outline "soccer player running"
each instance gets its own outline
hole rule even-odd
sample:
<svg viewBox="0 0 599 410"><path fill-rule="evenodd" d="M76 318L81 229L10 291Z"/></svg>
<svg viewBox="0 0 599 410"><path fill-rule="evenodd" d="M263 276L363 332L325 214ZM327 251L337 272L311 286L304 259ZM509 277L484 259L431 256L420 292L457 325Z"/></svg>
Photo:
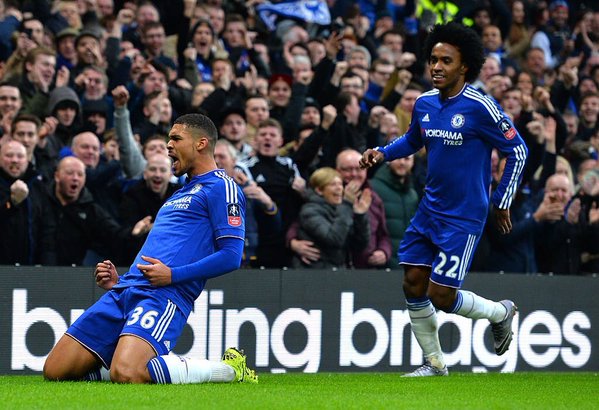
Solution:
<svg viewBox="0 0 599 410"><path fill-rule="evenodd" d="M231 178L217 168L214 158L214 149L217 138L217 130L210 119L200 114L188 114L177 118L169 134L168 153L173 162L173 171L177 177L187 174L188 182L168 199L158 213L152 229L128 272L119 277L113 264L109 260L96 264L95 279L97 284L108 291L71 326L51 351L44 365L43 373L46 380L110 380L121 383L157 383L248 382L257 383L257 375L246 366L246 358L242 351L232 348L226 349L222 362L180 357L169 353L179 338L195 300L201 293L207 280L239 268L241 262L245 233L245 198Z"/></svg>
<svg viewBox="0 0 599 410"><path fill-rule="evenodd" d="M425 193L399 247L398 256L405 269L403 287L413 332L425 355L425 364L406 376L444 376L448 374L439 342L436 309L475 319L485 318L490 320L496 353L501 356L509 347L512 337L511 324L517 308L511 300L495 302L460 289L470 266L474 251L482 233L488 211L491 176L491 151L494 146L507 158L506 166L500 183L492 197L495 221L500 231L505 234L511 231L509 207L516 192L527 154L527 148L512 123L497 105L468 84L477 78L484 61L483 45L473 30L454 22L434 26L425 43L425 55L429 58L430 72L434 88L420 96L414 106L411 124L405 135L384 147L365 150L359 165L365 169L380 162L408 156L425 146L428 157L428 168Z"/></svg>

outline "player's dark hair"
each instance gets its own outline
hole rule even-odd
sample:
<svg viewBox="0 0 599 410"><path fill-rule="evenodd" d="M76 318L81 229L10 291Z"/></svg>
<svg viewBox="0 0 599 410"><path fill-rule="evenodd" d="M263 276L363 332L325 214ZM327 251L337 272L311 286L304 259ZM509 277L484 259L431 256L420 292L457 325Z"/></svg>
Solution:
<svg viewBox="0 0 599 410"><path fill-rule="evenodd" d="M202 114L194 113L189 114L186 114L179 117L175 120L174 124L179 124L196 131L193 133L195 139L199 136L204 136L209 140L209 144L213 152L213 150L218 137L217 129L211 119Z"/></svg>
<svg viewBox="0 0 599 410"><path fill-rule="evenodd" d="M447 43L457 48L461 55L461 60L468 68L465 74L465 82L472 82L478 77L485 60L483 44L479 36L474 30L455 22L450 22L446 24L438 24L433 27L426 40L424 46L424 54L429 60L434 46L439 43Z"/></svg>

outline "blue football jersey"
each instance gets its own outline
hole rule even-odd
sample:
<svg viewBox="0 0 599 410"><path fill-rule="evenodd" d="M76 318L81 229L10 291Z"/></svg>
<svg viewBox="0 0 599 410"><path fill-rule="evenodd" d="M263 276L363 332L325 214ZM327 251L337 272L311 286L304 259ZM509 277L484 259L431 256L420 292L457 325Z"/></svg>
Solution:
<svg viewBox="0 0 599 410"><path fill-rule="evenodd" d="M194 263L216 252L216 242L219 238L228 237L245 239L245 198L239 186L222 170L216 170L194 177L183 187L172 195L160 208L153 226L144 244L126 274L121 277L115 289L131 286L152 286L135 265L149 263L141 259L142 255L158 259L170 268L180 267ZM169 297L177 305L190 309L194 301L204 288L206 279L169 285L160 289L171 290Z"/></svg>
<svg viewBox="0 0 599 410"><path fill-rule="evenodd" d="M442 101L439 90L435 89L422 94L415 103L410 127L404 136L379 149L388 161L413 154L425 146L428 157L428 165L425 192L420 207L426 212L445 219L455 225L475 232L481 230L484 225L488 211L491 181L491 150L496 147L508 160L500 183L493 195L492 202L497 208L506 209L510 206L520 180L528 152L524 142L510 120L498 105L466 83L460 94Z"/></svg>

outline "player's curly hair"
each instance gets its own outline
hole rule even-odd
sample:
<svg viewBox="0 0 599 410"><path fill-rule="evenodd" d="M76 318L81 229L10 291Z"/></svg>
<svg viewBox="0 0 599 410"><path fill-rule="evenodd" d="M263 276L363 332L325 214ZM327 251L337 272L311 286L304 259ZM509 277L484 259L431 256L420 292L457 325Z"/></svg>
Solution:
<svg viewBox="0 0 599 410"><path fill-rule="evenodd" d="M485 60L484 50L482 41L477 33L473 30L456 22L450 22L446 24L438 24L434 26L426 39L424 46L424 54L429 60L433 47L438 43L446 43L455 46L460 52L462 61L468 68L465 74L465 82L472 82L478 77Z"/></svg>

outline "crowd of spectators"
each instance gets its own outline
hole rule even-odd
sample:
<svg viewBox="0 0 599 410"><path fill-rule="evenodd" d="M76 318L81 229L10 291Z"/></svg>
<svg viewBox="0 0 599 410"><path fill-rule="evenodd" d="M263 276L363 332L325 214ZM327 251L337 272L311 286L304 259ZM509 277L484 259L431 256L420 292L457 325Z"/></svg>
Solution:
<svg viewBox="0 0 599 410"><path fill-rule="evenodd" d="M432 24L455 20L472 27L481 37L488 57L474 86L502 107L513 120L529 149L529 157L512 210L513 232L502 236L489 221L473 264L472 271L572 274L599 273L599 9L596 2L580 0L419 0L385 1L377 0L302 2L216 0L127 1L109 0L0 0L0 264L89 265L108 257L120 265L130 264L162 204L184 181L173 177L167 152L168 132L176 116L192 112L207 114L216 124L220 135L215 154L217 164L241 186L247 198L245 267L399 269L396 249L425 189L427 160L425 151L364 171L357 166L362 151L389 143L407 130L416 98L432 87L426 63L421 56L421 45ZM494 153L490 191L500 179L503 161Z"/></svg>

